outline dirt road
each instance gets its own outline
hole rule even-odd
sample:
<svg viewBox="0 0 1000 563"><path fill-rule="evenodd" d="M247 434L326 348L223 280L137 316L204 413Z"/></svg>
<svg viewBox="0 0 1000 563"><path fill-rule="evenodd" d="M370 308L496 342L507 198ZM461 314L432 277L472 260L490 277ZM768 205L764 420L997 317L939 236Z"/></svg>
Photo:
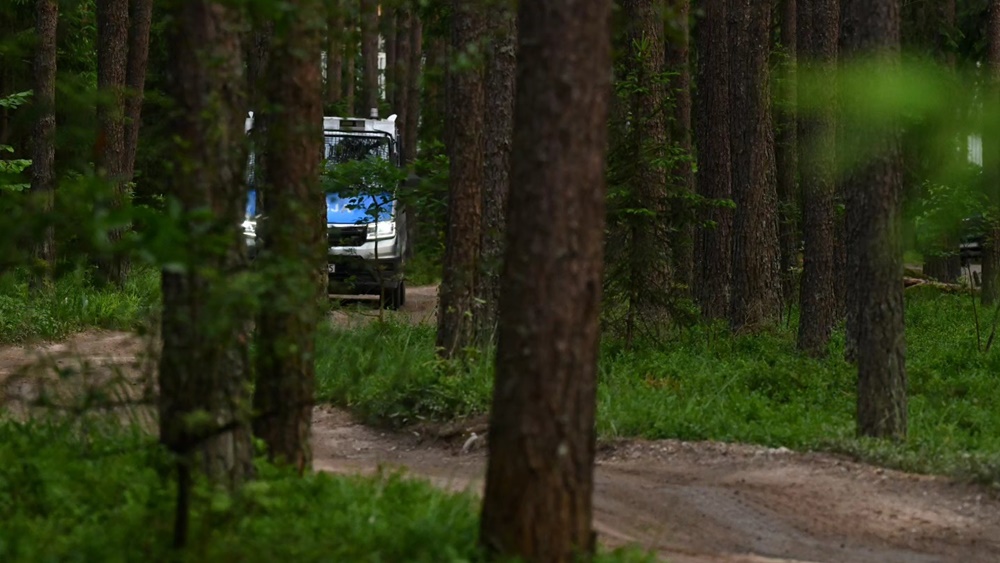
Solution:
<svg viewBox="0 0 1000 563"><path fill-rule="evenodd" d="M628 441L601 446L596 469L595 526L606 545L640 544L677 563L793 561L854 562L1000 562L1000 503L981 488L959 484L940 478L911 475L854 463L836 457L740 445L667 441ZM409 473L451 490L481 490L485 463L483 448L462 454L465 437L449 444L433 440L426 432L394 433L375 430L353 422L344 411L320 407L314 417L315 469L340 473L375 472L379 466L406 468Z"/></svg>
<svg viewBox="0 0 1000 563"><path fill-rule="evenodd" d="M677 563L805 561L866 563L871 562L1000 562L1000 503L996 492L935 477L911 475L855 463L825 454L805 454L743 445L630 440L600 446L596 470L595 525L605 545L639 544ZM340 473L373 473L380 465L400 468L449 490L481 490L486 459L481 439L466 454L461 451L472 430L482 432L483 420L453 428L451 441L439 439L440 429L425 427L397 433L376 430L356 423L343 411L323 406L314 410L315 469ZM49 381L55 389L73 389L73 396L96 385L115 384L119 398L149 397L149 380L155 365L148 356L156 350L131 334L87 331L61 343L42 346L0 348L0 390L8 408L25 413L23 403L39 396L39 381ZM415 321L433 319L434 288L412 289L404 313ZM334 322L352 324L371 317L371 307L359 313L334 312ZM51 376L53 366L64 371L61 379ZM42 368L27 368L45 357ZM70 368L87 375L65 375Z"/></svg>

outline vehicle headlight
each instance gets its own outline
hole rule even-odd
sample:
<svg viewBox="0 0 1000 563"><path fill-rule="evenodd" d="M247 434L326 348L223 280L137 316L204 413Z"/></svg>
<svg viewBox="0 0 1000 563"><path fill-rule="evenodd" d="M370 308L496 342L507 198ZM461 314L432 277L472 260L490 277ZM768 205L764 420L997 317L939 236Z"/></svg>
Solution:
<svg viewBox="0 0 1000 563"><path fill-rule="evenodd" d="M389 239L395 236L395 221L381 221L376 223L369 223L367 229L367 240L372 241Z"/></svg>

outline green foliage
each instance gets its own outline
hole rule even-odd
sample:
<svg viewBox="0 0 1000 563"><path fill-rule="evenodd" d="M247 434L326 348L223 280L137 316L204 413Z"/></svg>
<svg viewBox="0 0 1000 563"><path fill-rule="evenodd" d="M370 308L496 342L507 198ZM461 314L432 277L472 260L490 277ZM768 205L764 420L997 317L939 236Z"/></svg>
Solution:
<svg viewBox="0 0 1000 563"><path fill-rule="evenodd" d="M410 221L416 220L416 240L412 241L414 254L407 266L407 278L411 283L420 285L434 283L440 280L442 274L441 267L445 244L449 177L449 159L445 153L443 144L438 141L426 143L419 158L413 164L414 171L420 179L419 185L400 192L400 201L411 212Z"/></svg>
<svg viewBox="0 0 1000 563"><path fill-rule="evenodd" d="M473 497L441 493L429 485L397 475L380 475L372 478L311 475L304 478L260 464L260 478L234 497L199 485L193 504L191 543L181 561L468 561L478 559L476 547L477 527ZM52 560L101 561L173 560L170 544L174 495L167 456L140 435L120 435L79 440L68 427L42 424L23 426L8 423L0 427L0 560L11 562Z"/></svg>
<svg viewBox="0 0 1000 563"><path fill-rule="evenodd" d="M385 323L371 323L352 330L325 327L318 337L317 352L317 397L351 408L368 421L401 425L424 419L442 420L483 412L487 409L492 393L492 358L488 356L474 356L463 365L438 359L434 347L435 329L427 325L411 326L391 320Z"/></svg>
<svg viewBox="0 0 1000 563"><path fill-rule="evenodd" d="M80 269L58 279L52 284L33 290L29 286L29 277L24 271L17 271L0 276L0 343L22 342L37 339L58 339L86 328L129 330L138 328L154 314L159 302L159 273L146 267L134 272L123 290L95 287L85 269Z"/></svg>
<svg viewBox="0 0 1000 563"><path fill-rule="evenodd" d="M910 470L945 473L1000 484L1000 397L995 392L1000 363L1000 352L978 353L968 297L910 290L907 311L907 364L910 389L910 438L903 446L855 438L855 368L842 361L843 335L838 331L830 357L822 361L806 357L796 351L796 324L756 336L731 336L725 328L698 326L676 331L667 341L626 350L619 340L605 341L600 361L597 426L600 436L746 442L808 450L817 449L852 452L858 457ZM350 407L370 420L399 423L425 418L446 419L488 411L492 366L486 357L474 363L464 376L455 365L438 362L434 356L434 331L429 326L371 325L354 331L329 331L320 338L319 390L322 397Z"/></svg>

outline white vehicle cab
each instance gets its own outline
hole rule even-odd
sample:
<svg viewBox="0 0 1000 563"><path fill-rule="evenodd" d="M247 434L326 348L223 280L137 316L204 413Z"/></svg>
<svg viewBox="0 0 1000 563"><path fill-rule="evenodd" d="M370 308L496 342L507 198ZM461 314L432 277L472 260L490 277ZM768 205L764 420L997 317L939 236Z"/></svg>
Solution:
<svg viewBox="0 0 1000 563"><path fill-rule="evenodd" d="M403 264L407 246L406 218L396 199L396 185L379 193L326 194L326 205L329 285L330 293L364 295L381 295L386 308L397 308L403 305L406 297ZM324 158L327 167L375 157L384 159L399 167L401 151L395 114L385 119L328 117L323 118ZM246 215L243 227L246 241L252 256L256 246L256 222L260 213L252 173ZM252 115L247 121L247 131L252 128Z"/></svg>

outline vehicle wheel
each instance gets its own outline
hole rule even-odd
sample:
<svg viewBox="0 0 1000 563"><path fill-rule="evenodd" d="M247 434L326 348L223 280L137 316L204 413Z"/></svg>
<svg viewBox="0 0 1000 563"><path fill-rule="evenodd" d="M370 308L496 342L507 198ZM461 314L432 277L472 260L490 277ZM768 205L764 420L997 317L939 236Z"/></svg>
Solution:
<svg viewBox="0 0 1000 563"><path fill-rule="evenodd" d="M397 288L396 292L398 293L398 298L397 300L400 308L406 305L406 291L405 282L401 280Z"/></svg>
<svg viewBox="0 0 1000 563"><path fill-rule="evenodd" d="M395 288L382 288L382 303L384 308L388 310L396 310L401 306L400 299L400 287L398 286Z"/></svg>

